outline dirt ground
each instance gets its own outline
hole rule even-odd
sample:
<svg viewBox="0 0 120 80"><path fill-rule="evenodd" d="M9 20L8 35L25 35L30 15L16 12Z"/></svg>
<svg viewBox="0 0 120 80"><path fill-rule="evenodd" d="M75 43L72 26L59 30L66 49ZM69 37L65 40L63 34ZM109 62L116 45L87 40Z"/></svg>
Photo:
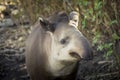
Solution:
<svg viewBox="0 0 120 80"><path fill-rule="evenodd" d="M30 80L29 77L29 76L26 70L25 61L24 53L25 49L25 41L27 38L30 31L31 30L23 26L19 26L17 27L1 27L0 30L0 80ZM77 78L79 79L77 80L120 80L120 77L119 68L116 66L115 61L113 57L110 57L110 58L106 60L103 56L104 54L102 52L98 52L97 53L96 48L94 45L93 49L94 55L94 59L90 61L82 61L81 60L80 65Z"/></svg>

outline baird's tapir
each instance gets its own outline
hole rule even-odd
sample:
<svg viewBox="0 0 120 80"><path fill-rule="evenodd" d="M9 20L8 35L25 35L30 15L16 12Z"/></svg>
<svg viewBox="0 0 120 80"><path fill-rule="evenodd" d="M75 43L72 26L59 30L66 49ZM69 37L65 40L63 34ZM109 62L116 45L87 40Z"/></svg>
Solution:
<svg viewBox="0 0 120 80"><path fill-rule="evenodd" d="M26 45L26 49L25 53L27 70L30 76L31 80L75 80L79 65L79 61L83 59L87 59L88 60L92 58L92 49L89 42L78 29L77 27L78 25L78 17L77 12L73 11L68 15L64 12L59 12L54 14L47 18L42 18L40 17L33 27L35 27L34 28L31 33L27 40Z"/></svg>

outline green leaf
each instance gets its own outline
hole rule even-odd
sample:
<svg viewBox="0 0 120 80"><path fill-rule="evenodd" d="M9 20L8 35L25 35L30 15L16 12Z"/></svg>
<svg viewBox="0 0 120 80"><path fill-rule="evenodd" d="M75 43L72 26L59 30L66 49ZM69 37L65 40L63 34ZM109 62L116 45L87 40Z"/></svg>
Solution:
<svg viewBox="0 0 120 80"><path fill-rule="evenodd" d="M86 20L85 18L82 22L82 28L83 30L86 26Z"/></svg>
<svg viewBox="0 0 120 80"><path fill-rule="evenodd" d="M100 37L101 36L99 32L95 32L95 35L93 39L93 44L96 44Z"/></svg>
<svg viewBox="0 0 120 80"><path fill-rule="evenodd" d="M97 51L102 51L104 47L103 45L99 45L97 49Z"/></svg>
<svg viewBox="0 0 120 80"><path fill-rule="evenodd" d="M95 4L95 10L98 10L102 8L103 4L103 2L101 1L96 1Z"/></svg>
<svg viewBox="0 0 120 80"><path fill-rule="evenodd" d="M110 22L109 25L109 26L113 26L111 25L118 23L117 20L114 20Z"/></svg>
<svg viewBox="0 0 120 80"><path fill-rule="evenodd" d="M104 43L104 48L108 49L112 49L111 48L113 44L114 43L106 43L105 45Z"/></svg>
<svg viewBox="0 0 120 80"><path fill-rule="evenodd" d="M88 5L88 1L83 0L83 5L86 6Z"/></svg>
<svg viewBox="0 0 120 80"><path fill-rule="evenodd" d="M112 55L113 51L114 50L109 50L111 51L107 51L106 55L105 53L104 56L107 60L108 58L108 57Z"/></svg>
<svg viewBox="0 0 120 80"><path fill-rule="evenodd" d="M113 52L113 50L109 50L111 51L107 51L107 57L111 55Z"/></svg>
<svg viewBox="0 0 120 80"><path fill-rule="evenodd" d="M112 38L113 40L117 40L120 39L120 38L115 32L113 35L112 33Z"/></svg>
<svg viewBox="0 0 120 80"><path fill-rule="evenodd" d="M96 16L94 15L92 19L92 23L93 22L96 20Z"/></svg>

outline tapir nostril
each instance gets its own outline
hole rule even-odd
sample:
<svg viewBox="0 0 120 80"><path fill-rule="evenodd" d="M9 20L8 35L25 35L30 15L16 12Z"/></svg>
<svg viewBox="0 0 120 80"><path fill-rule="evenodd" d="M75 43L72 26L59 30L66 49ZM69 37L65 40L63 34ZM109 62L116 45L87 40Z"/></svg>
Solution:
<svg viewBox="0 0 120 80"><path fill-rule="evenodd" d="M80 59L80 55L78 53L74 52L70 52L69 54L73 57L79 59Z"/></svg>

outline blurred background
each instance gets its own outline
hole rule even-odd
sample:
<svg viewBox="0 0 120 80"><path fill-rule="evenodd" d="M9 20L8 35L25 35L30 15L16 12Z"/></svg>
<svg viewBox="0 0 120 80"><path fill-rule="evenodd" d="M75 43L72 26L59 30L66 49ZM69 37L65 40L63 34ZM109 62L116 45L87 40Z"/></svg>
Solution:
<svg viewBox="0 0 120 80"><path fill-rule="evenodd" d="M78 27L81 32L85 35L90 42L93 48L94 55L94 59L92 61L84 62L86 61L81 61L78 73L78 80L120 80L120 0L0 0L0 80L30 80L28 75L26 71L25 60L24 56L25 46L25 42L32 29L32 25L36 22L39 16L46 17L50 16L51 15L56 12L64 11L67 13L69 13L74 10L74 11L78 11L80 15L79 18L79 25Z"/></svg>

